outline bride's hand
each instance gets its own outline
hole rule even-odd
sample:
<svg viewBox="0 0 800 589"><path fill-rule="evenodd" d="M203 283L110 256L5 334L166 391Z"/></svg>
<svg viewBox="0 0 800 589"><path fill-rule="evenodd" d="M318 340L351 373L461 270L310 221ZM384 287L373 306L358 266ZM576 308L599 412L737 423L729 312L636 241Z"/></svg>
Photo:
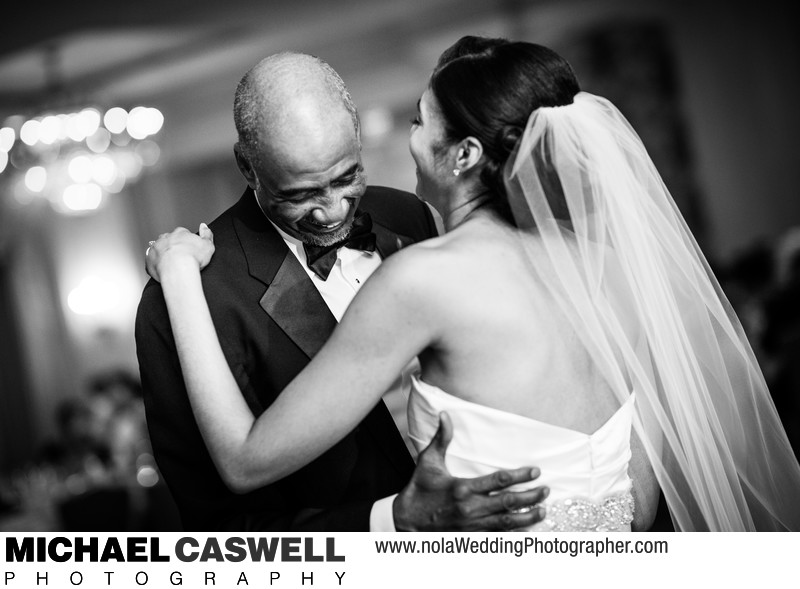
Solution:
<svg viewBox="0 0 800 589"><path fill-rule="evenodd" d="M157 240L150 243L146 253L146 272L154 279L161 282L165 272L169 272L170 266L187 264L194 265L200 270L207 266L214 252L213 233L204 223L200 227L197 235L182 227L179 227L168 233L161 234Z"/></svg>

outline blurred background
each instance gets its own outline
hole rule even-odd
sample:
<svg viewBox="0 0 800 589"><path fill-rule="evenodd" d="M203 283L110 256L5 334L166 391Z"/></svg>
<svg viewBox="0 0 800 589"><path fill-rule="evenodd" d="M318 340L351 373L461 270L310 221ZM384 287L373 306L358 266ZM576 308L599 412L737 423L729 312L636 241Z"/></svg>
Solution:
<svg viewBox="0 0 800 589"><path fill-rule="evenodd" d="M231 114L234 89L243 73L267 54L288 49L316 54L330 63L346 81L362 117L365 166L370 182L414 191L414 168L407 149L408 121L439 53L465 33L530 40L556 48L572 62L585 89L611 98L638 130L737 311L751 339L792 440L797 439L800 389L800 194L800 152L797 148L800 44L786 6L776 0L753 2L626 0L240 0L141 0L136 2L92 1L6 5L0 28L0 531L176 530L174 509L149 450L132 332L136 306L146 279L142 259L148 240L178 225L194 228L236 202L244 187L231 154L235 133Z"/></svg>

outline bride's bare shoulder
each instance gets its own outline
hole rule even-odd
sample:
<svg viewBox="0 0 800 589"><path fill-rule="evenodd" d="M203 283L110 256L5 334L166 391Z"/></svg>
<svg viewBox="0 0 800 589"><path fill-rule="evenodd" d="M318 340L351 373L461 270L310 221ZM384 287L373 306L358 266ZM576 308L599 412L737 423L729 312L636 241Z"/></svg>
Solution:
<svg viewBox="0 0 800 589"><path fill-rule="evenodd" d="M391 291L394 296L403 298L405 302L419 300L428 308L434 307L439 300L446 300L462 286L464 272L469 256L458 239L451 234L429 239L404 248L386 259L365 285L380 289L382 295Z"/></svg>
<svg viewBox="0 0 800 589"><path fill-rule="evenodd" d="M394 277L398 277L402 279L410 279L416 282L418 277L429 279L448 267L458 260L459 255L457 249L454 249L452 234L446 234L439 237L427 239L402 249L384 261L380 268L381 273Z"/></svg>

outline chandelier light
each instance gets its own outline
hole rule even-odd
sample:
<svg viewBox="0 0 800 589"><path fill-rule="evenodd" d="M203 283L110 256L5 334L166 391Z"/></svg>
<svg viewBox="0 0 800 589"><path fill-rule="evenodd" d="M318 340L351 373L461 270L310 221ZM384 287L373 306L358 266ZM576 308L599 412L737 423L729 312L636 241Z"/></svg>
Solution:
<svg viewBox="0 0 800 589"><path fill-rule="evenodd" d="M128 110L117 106L104 110L90 106L65 112L47 112L28 119L18 116L7 118L0 129L0 182L19 203L25 204L44 198L59 212L70 214L85 214L98 209L107 197L136 182L144 168L154 165L159 158L160 150L156 138L163 126L164 118L161 112L153 107L137 106Z"/></svg>

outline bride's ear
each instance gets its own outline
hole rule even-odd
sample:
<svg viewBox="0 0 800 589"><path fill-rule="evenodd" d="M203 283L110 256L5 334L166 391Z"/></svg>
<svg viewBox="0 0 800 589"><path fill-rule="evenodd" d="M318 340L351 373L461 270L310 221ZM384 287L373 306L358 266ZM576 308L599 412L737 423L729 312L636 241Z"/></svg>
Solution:
<svg viewBox="0 0 800 589"><path fill-rule="evenodd" d="M470 136L460 141L457 147L455 169L459 170L459 173L463 173L474 167L480 160L483 154L483 147L480 141L474 137Z"/></svg>

